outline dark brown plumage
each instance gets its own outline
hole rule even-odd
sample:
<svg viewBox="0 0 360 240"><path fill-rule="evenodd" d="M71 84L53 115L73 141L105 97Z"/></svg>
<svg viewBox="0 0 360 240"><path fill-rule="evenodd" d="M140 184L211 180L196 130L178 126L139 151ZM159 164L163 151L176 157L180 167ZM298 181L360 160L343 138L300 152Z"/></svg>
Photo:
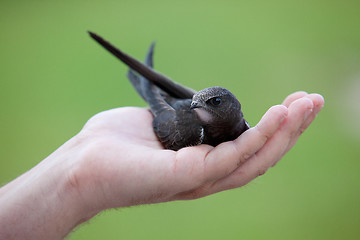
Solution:
<svg viewBox="0 0 360 240"><path fill-rule="evenodd" d="M178 150L184 147L202 144L207 144L215 146L225 141L234 140L250 127L243 117L241 110L241 105L235 96L227 89L220 87L212 87L198 91L188 88L177 83L165 76L153 70L153 56L154 44L151 45L146 57L144 64L116 48L99 36L89 31L90 36L129 67L128 77L136 90L149 105L151 111L154 116L153 125L154 131L165 148L174 150Z"/></svg>

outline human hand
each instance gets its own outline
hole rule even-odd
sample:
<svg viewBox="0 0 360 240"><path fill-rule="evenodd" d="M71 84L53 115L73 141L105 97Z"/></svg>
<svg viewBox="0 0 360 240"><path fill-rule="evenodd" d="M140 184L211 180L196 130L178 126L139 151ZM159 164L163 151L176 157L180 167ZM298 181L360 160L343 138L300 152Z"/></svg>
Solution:
<svg viewBox="0 0 360 240"><path fill-rule="evenodd" d="M6 185L0 189L0 239L62 239L79 224L89 219L102 210L109 208L177 200L194 199L225 190L242 186L264 173L275 164L291 149L302 132L309 126L323 106L324 100L321 95L298 92L287 97L283 104L270 108L257 125L245 132L234 141L225 142L215 147L206 145L184 148L178 151L164 150L152 130L152 114L146 109L129 107L110 110L98 114L91 118L80 132L32 169Z"/></svg>
<svg viewBox="0 0 360 240"><path fill-rule="evenodd" d="M269 168L277 163L293 146L303 131L309 126L323 106L324 102L323 98L317 94L308 94L304 92L297 92L288 96L282 104L269 109L258 124L241 135L234 141L226 142L214 147L207 145L183 148L176 152L171 150L164 150L152 130L152 114L146 109L129 107L110 110L98 114L91 118L80 133L73 140L85 147L84 154L69 178L73 186L78 188L84 200L88 206L92 206L94 211L100 211L107 208L120 207L140 204L153 203L175 200L194 199L228 189L241 187L260 175L264 174Z"/></svg>

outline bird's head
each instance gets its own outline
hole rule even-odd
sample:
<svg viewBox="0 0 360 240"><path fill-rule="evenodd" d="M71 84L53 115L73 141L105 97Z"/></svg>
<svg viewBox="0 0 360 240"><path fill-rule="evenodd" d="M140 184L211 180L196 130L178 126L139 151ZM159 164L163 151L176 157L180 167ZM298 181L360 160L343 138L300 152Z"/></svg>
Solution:
<svg viewBox="0 0 360 240"><path fill-rule="evenodd" d="M228 90L224 88L220 87L211 87L202 90L198 92L193 96L190 108L196 112L198 117L200 121L206 124L220 124L240 121L242 117L241 108L241 104L233 94Z"/></svg>

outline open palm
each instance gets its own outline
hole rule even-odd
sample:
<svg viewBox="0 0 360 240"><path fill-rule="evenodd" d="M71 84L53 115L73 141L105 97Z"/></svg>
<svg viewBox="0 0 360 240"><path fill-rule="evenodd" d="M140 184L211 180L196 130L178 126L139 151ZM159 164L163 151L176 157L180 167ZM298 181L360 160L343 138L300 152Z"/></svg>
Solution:
<svg viewBox="0 0 360 240"><path fill-rule="evenodd" d="M131 107L114 109L100 113L91 118L75 139L87 146L77 172L74 177L83 191L84 198L94 202L88 203L98 206L99 210L108 208L185 199L194 199L227 189L243 186L258 176L263 174L290 150L300 135L311 123L324 104L323 98L317 94L308 94L304 92L296 92L286 98L282 105L278 105L270 108L257 125L244 133L235 140L221 144L216 147L205 145L184 148L177 151L165 150L155 135L152 128L152 116L148 109Z"/></svg>

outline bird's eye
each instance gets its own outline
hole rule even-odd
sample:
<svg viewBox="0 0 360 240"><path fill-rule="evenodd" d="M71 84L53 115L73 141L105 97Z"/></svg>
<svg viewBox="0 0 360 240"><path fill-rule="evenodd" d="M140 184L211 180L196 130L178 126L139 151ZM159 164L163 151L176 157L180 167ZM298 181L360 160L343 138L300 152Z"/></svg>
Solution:
<svg viewBox="0 0 360 240"><path fill-rule="evenodd" d="M215 97L208 100L208 101L211 105L216 106L220 105L222 103L222 99L219 97Z"/></svg>

